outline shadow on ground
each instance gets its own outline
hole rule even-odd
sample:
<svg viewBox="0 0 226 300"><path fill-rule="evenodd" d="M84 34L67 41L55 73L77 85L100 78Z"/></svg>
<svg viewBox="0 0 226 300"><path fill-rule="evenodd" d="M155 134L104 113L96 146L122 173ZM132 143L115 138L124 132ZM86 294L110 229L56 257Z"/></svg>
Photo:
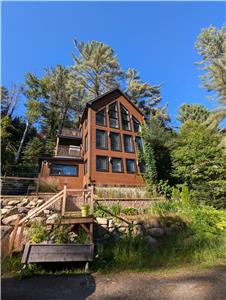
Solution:
<svg viewBox="0 0 226 300"><path fill-rule="evenodd" d="M63 276L41 276L24 279L20 281L16 278L2 278L2 300L34 300L38 299L43 300L59 300L96 299L100 300L119 299L140 299L191 300L221 300L226 299L226 267L221 266L200 271L182 271L175 273L157 274L128 272L103 275L87 276L83 275Z"/></svg>

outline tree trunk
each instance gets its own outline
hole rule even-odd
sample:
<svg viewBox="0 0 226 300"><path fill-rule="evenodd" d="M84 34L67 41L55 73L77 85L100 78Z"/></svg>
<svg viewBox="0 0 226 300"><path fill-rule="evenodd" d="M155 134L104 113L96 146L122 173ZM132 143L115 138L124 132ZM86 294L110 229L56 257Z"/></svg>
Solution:
<svg viewBox="0 0 226 300"><path fill-rule="evenodd" d="M27 134L29 125L28 121L26 121L26 126L21 140L20 143L19 147L15 156L15 163L17 163L19 159L22 148Z"/></svg>

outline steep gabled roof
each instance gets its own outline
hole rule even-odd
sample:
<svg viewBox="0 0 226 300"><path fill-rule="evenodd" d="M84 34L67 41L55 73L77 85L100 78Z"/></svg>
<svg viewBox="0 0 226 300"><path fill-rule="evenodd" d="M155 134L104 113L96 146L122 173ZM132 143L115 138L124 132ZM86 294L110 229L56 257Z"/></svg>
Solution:
<svg viewBox="0 0 226 300"><path fill-rule="evenodd" d="M143 116L143 114L139 108L127 97L125 93L123 93L119 88L115 88L111 90L87 102L81 118L81 122L83 121L84 117L87 112L88 108L92 106L92 103L93 105L95 101L96 102L109 95L117 92L119 93L126 98L129 103Z"/></svg>

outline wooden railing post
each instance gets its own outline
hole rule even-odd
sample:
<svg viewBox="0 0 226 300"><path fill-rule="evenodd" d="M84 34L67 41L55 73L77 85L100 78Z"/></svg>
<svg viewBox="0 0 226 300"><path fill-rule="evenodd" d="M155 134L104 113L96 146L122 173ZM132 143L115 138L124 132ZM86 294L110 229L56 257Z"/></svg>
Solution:
<svg viewBox="0 0 226 300"><path fill-rule="evenodd" d="M65 214L66 203L67 193L67 185L65 184L64 186L63 193L62 208L62 216L66 215Z"/></svg>
<svg viewBox="0 0 226 300"><path fill-rule="evenodd" d="M94 202L94 187L92 184L91 188L90 201L90 210L91 214L93 214Z"/></svg>
<svg viewBox="0 0 226 300"><path fill-rule="evenodd" d="M9 254L10 258L12 256L13 248L14 248L14 244L16 237L19 223L20 219L19 215L16 220L14 228L11 234L11 237L9 243Z"/></svg>

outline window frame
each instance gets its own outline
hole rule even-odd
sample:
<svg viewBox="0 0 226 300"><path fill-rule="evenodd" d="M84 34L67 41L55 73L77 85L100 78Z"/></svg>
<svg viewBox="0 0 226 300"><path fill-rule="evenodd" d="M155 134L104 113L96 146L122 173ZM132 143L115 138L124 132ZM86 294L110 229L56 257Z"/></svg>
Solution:
<svg viewBox="0 0 226 300"><path fill-rule="evenodd" d="M137 170L136 159L130 159L126 158L126 172L129 174L137 174ZM127 168L127 161L134 161L134 165L135 167L134 170L135 168L134 172L128 171Z"/></svg>
<svg viewBox="0 0 226 300"><path fill-rule="evenodd" d="M95 123L98 127L99 126L107 127L107 118L106 107L105 107L101 109L97 111L96 112L95 119ZM104 120L105 120L105 124L104 125L102 124L98 124L97 121L97 114L102 111L103 111L104 111L105 115Z"/></svg>
<svg viewBox="0 0 226 300"><path fill-rule="evenodd" d="M96 149L104 150L108 150L108 135L106 130L104 130L96 128ZM104 132L105 136L106 141L105 139L105 141L106 147L97 147L97 134L98 130L100 132Z"/></svg>
<svg viewBox="0 0 226 300"><path fill-rule="evenodd" d="M84 162L84 174L85 176L88 172L88 160L87 158Z"/></svg>
<svg viewBox="0 0 226 300"><path fill-rule="evenodd" d="M131 117L128 109L126 109L120 102L120 107L121 123L122 129L123 131L127 131L131 132L132 130ZM126 114L128 117L127 125L129 122L129 129L124 129L123 126L123 120L122 115L123 115L122 111L125 110L127 113Z"/></svg>
<svg viewBox="0 0 226 300"><path fill-rule="evenodd" d="M141 124L133 115L132 117L133 131L136 133L140 132L140 128ZM135 130L134 123L138 123L139 125L138 124L139 128L136 132Z"/></svg>
<svg viewBox="0 0 226 300"><path fill-rule="evenodd" d="M134 145L133 136L132 135L124 134L123 133L123 138L124 152L129 153L135 153L135 149ZM126 151L125 144L125 138L126 136L131 138L132 144L132 146L133 150L131 151Z"/></svg>
<svg viewBox="0 0 226 300"><path fill-rule="evenodd" d="M119 114L118 101L115 101L111 103L108 105L108 116L109 128L118 129L120 129L120 125ZM117 118L111 118L118 121L118 127L111 126L110 121L111 117L110 116L110 107L113 105L117 106L116 107Z"/></svg>
<svg viewBox="0 0 226 300"><path fill-rule="evenodd" d="M85 136L84 143L84 152L85 154L88 150L88 132Z"/></svg>
<svg viewBox="0 0 226 300"><path fill-rule="evenodd" d="M111 169L112 173L124 173L124 171L123 158L117 157L111 157ZM113 160L116 159L121 160L121 166L122 168L121 167L122 171L113 171L112 160Z"/></svg>
<svg viewBox="0 0 226 300"><path fill-rule="evenodd" d="M121 134L118 132L116 132L110 131L109 135L110 141L110 147L111 151L118 152L122 152L122 145ZM119 143L120 145L119 150L116 150L112 148L111 135L112 134L114 134L119 136Z"/></svg>
<svg viewBox="0 0 226 300"><path fill-rule="evenodd" d="M78 177L79 175L79 166L77 165L71 165L55 163L51 163L50 167L49 176L57 176L72 177ZM64 166L75 167L76 171L76 174L75 175L61 174L53 174L52 171L52 165L57 165Z"/></svg>
<svg viewBox="0 0 226 300"><path fill-rule="evenodd" d="M140 136L136 136L135 139L135 143L138 151L142 151L143 149L143 142L141 137ZM137 141L137 139L140 139L141 141L141 150L139 147Z"/></svg>
<svg viewBox="0 0 226 300"><path fill-rule="evenodd" d="M109 172L109 157L105 155L96 155L96 172ZM106 158L107 162L107 169L103 170L97 169L97 158L100 158L98 157L102 157Z"/></svg>

